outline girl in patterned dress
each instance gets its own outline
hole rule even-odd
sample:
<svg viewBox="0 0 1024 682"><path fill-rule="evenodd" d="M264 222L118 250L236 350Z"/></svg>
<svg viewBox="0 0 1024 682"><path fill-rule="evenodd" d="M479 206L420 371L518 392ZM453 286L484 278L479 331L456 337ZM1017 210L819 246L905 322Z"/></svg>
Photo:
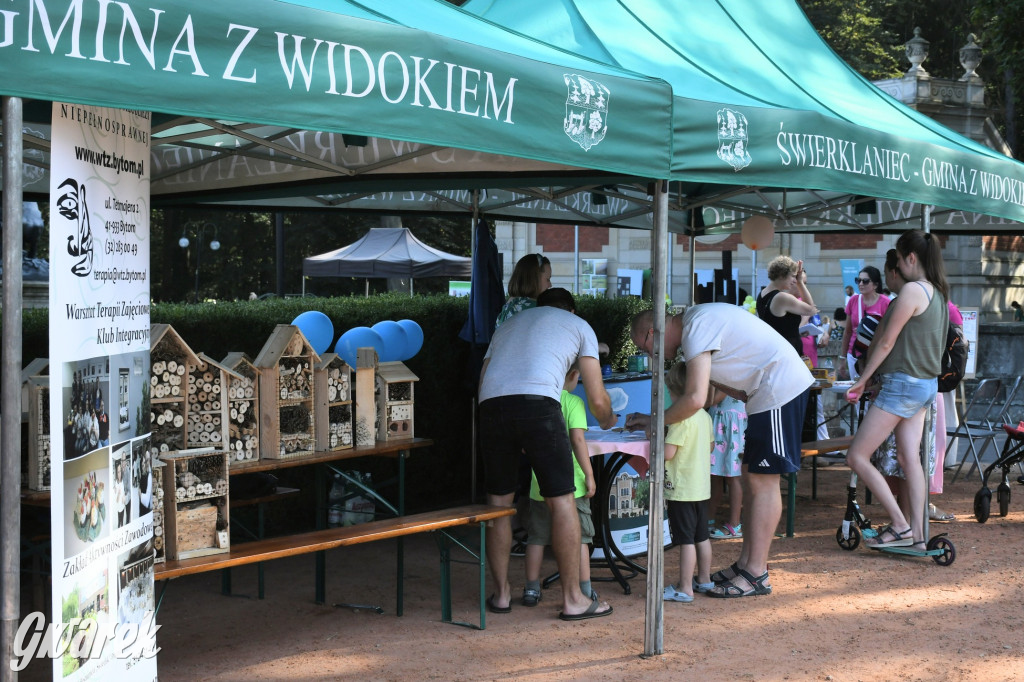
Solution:
<svg viewBox="0 0 1024 682"><path fill-rule="evenodd" d="M742 456L744 449L747 416L744 403L723 393L712 386L709 390L708 412L712 418L713 425L714 445L711 454L711 495L709 503L709 516L714 514L723 496L724 488L728 486L729 522L711 530L710 538L742 538L741 515L742 493L740 482ZM714 520L710 519L708 523L714 527Z"/></svg>

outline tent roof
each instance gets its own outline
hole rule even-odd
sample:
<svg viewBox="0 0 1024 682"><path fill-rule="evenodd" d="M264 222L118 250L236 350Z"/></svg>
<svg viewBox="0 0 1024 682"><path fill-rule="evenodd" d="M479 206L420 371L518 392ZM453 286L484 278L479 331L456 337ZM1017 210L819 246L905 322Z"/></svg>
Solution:
<svg viewBox="0 0 1024 682"><path fill-rule="evenodd" d="M672 89L658 78L635 74L556 49L468 15L442 0L404 0L402 4L368 0L252 0L244 5L188 0L155 0L146 5L75 3L61 12L31 0L11 0L0 93L36 100L67 102L163 112L153 120L153 196L221 191L286 183L294 194L294 184L329 179L355 188L366 177L419 174L452 176L521 171L573 174L581 171L667 177ZM430 24L459 27L456 36L425 31L406 14ZM586 129L571 135L564 131L569 110L585 118ZM27 134L27 143L46 153L49 147ZM31 121L46 124L49 110Z"/></svg>
<svg viewBox="0 0 1024 682"><path fill-rule="evenodd" d="M684 18L673 0L468 0L463 9L583 56L641 73L660 75L672 85L675 99L672 177L691 185L684 190L697 203L719 196L725 187L795 188L910 201L1020 219L1024 218L1024 165L962 136L895 100L851 69L822 40L794 0L704 0L690 4ZM759 210L775 210L759 197L755 203ZM830 196L811 197L819 205Z"/></svg>
<svg viewBox="0 0 1024 682"><path fill-rule="evenodd" d="M122 2L103 14L93 3L73 4L65 28L46 4L13 0L13 37L1 52L11 63L0 77L0 94L154 110L151 179L153 206L217 204L253 207L465 214L474 210L471 189L483 189L479 208L493 218L648 228L653 222L648 179L672 177L670 231L687 232L691 209L705 208L705 233L736 231L749 213L770 215L779 231L903 230L908 221L855 217L850 204L877 198L917 204L891 212L905 216L922 203L1016 220L1024 219L1023 167L901 105L853 72L820 39L794 1L704 0L684 20L671 0L470 0L462 10L440 0L253 0L242 23L230 4L156 0L145 13ZM575 74L608 89L605 138L587 148L565 132ZM48 109L25 125L26 194L48 192ZM1017 232L1019 224L953 218L946 231Z"/></svg>
<svg viewBox="0 0 1024 682"><path fill-rule="evenodd" d="M326 277L411 277L455 276L467 277L471 275L471 258L450 254L425 244L416 238L408 228L371 228L365 236L353 243L333 251L309 257L303 260L303 275Z"/></svg>

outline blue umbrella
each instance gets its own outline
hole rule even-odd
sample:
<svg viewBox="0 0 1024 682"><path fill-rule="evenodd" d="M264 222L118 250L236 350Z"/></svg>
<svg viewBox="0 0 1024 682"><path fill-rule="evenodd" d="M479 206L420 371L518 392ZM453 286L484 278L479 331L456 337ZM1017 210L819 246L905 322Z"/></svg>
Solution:
<svg viewBox="0 0 1024 682"><path fill-rule="evenodd" d="M458 337L474 345L486 347L489 343L495 327L497 317L505 301L501 268L501 256L488 228L486 221L481 218L477 221L472 267L472 282L469 299L469 311L468 318Z"/></svg>

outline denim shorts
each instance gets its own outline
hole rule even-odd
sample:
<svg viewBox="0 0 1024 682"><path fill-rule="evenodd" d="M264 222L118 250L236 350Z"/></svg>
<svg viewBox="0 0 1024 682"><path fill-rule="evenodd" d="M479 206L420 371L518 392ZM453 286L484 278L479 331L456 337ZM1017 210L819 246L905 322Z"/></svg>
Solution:
<svg viewBox="0 0 1024 682"><path fill-rule="evenodd" d="M914 416L924 407L933 401L937 392L937 378L924 379L913 377L900 371L881 375L881 390L874 400L873 405L889 413L905 419Z"/></svg>

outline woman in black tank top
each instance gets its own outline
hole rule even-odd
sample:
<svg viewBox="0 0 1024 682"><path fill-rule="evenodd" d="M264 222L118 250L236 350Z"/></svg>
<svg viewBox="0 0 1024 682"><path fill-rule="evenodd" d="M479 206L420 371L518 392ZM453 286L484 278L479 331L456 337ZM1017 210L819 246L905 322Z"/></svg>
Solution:
<svg viewBox="0 0 1024 682"><path fill-rule="evenodd" d="M814 315L817 311L809 291L801 276L803 269L802 261L793 261L789 256L778 256L769 263L768 274L771 283L761 291L756 302L756 310L759 318L766 322L791 344L798 355L802 355L802 343L799 332L801 317Z"/></svg>

